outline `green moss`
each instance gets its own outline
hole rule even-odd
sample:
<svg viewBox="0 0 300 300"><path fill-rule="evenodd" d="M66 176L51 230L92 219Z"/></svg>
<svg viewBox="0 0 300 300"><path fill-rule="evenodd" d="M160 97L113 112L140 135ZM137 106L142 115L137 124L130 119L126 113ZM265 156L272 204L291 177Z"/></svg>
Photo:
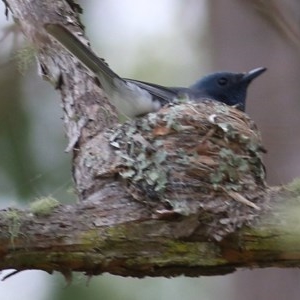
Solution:
<svg viewBox="0 0 300 300"><path fill-rule="evenodd" d="M50 215L55 208L59 206L59 201L50 196L48 197L41 198L35 201L30 204L30 209L32 213L36 215L43 216Z"/></svg>
<svg viewBox="0 0 300 300"><path fill-rule="evenodd" d="M218 247L213 247L210 243L200 242L201 243L167 240L164 245L162 245L161 249L158 247L159 254L156 256L141 256L126 260L127 266L131 267L137 264L152 264L164 266L170 265L185 266L189 264L192 266L196 266L197 265L201 266L204 264L207 266L211 266L225 264L228 262L220 255L218 255Z"/></svg>
<svg viewBox="0 0 300 300"><path fill-rule="evenodd" d="M164 150L162 141L152 141L152 139L142 137L139 133L139 127L145 128L146 127L150 130L151 127L149 122L141 121L143 122L126 123L116 131L112 132L109 139L112 146L116 149L115 152L122 160L122 165L124 166L119 173L122 178L128 180L133 188L134 188L141 194L149 196L152 199L158 199L164 193L168 180L168 173L169 171L167 162L168 156L166 151Z"/></svg>
<svg viewBox="0 0 300 300"><path fill-rule="evenodd" d="M300 178L295 178L297 179L294 179L291 183L287 185L286 189L291 192L296 193L299 197L300 195Z"/></svg>
<svg viewBox="0 0 300 300"><path fill-rule="evenodd" d="M14 222L14 223L19 221L20 219L21 214L20 213L17 209L12 208L10 209L9 210L5 212L5 217L6 219L11 221Z"/></svg>
<svg viewBox="0 0 300 300"><path fill-rule="evenodd" d="M11 243L13 248L15 247L14 242L15 238L17 238L20 233L21 219L21 213L16 209L14 209L12 208L5 212L4 217L8 222L8 232L10 236Z"/></svg>
<svg viewBox="0 0 300 300"><path fill-rule="evenodd" d="M126 237L131 235L132 234L128 233L127 227L126 225L122 226L121 225L114 227L115 226L109 227L107 229L107 233L111 238L111 240L119 240L126 239Z"/></svg>
<svg viewBox="0 0 300 300"><path fill-rule="evenodd" d="M18 69L21 74L24 74L29 68L33 63L35 60L35 56L36 52L33 46L26 46L28 47L24 47L16 52L15 57L17 63Z"/></svg>
<svg viewBox="0 0 300 300"><path fill-rule="evenodd" d="M222 148L219 153L220 160L219 165L215 172L211 174L210 179L213 184L219 184L223 182L229 182L234 183L239 182L239 180L245 173L249 172L249 167L248 162L244 157L240 156L235 153L230 149Z"/></svg>
<svg viewBox="0 0 300 300"><path fill-rule="evenodd" d="M179 241L173 242L173 241L169 243L169 246L171 246L170 250L175 253L186 253L190 252L190 248L188 243L184 243Z"/></svg>

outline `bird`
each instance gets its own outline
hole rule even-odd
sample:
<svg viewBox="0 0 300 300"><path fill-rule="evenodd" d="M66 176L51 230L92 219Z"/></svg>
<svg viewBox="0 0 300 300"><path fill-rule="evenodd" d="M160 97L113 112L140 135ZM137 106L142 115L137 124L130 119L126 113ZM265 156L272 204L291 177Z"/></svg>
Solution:
<svg viewBox="0 0 300 300"><path fill-rule="evenodd" d="M174 103L178 99L186 99L196 102L208 99L224 103L230 106L234 106L241 111L245 111L247 88L252 81L267 70L265 67L260 67L244 73L222 72L213 73L203 77L188 87L167 87L134 79L122 78L113 71L103 59L99 57L70 31L63 25L56 23L49 23L44 25L46 32L49 34L70 53L77 58L82 65L95 74L109 99L120 114L128 118L133 118L157 111L164 106L170 103Z"/></svg>

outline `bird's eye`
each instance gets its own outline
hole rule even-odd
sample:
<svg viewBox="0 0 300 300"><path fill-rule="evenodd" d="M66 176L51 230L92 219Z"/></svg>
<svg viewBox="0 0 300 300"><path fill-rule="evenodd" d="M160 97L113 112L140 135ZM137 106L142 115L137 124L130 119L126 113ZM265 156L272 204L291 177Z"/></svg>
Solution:
<svg viewBox="0 0 300 300"><path fill-rule="evenodd" d="M218 84L222 86L226 85L228 83L228 79L224 77L222 77L218 79Z"/></svg>

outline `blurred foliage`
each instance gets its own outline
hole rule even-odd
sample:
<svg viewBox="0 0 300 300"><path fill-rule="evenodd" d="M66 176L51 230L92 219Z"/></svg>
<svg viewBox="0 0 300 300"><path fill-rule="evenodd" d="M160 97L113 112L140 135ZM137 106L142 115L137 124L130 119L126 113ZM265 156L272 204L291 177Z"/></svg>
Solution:
<svg viewBox="0 0 300 300"><path fill-rule="evenodd" d="M35 51L30 47L23 47L18 38L19 33L14 26L6 26L0 41L3 51L0 58L0 87L1 91L0 112L0 192L0 199L9 199L15 201L31 201L37 197L61 194L60 198L66 201L74 200L74 194L67 191L71 184L71 180L69 156L65 155L63 151L65 140L63 136L63 122L56 123L54 118L59 118L62 113L57 102L46 102L48 98L58 97L50 86L48 91L42 86L46 84L36 75L36 67L33 63ZM36 89L28 88L28 84L32 86L36 85ZM41 124L41 118L44 114L44 117ZM53 92L52 96L48 92ZM31 71L34 66L34 72Z"/></svg>
<svg viewBox="0 0 300 300"><path fill-rule="evenodd" d="M23 75L24 74L28 71L30 66L34 63L35 59L35 49L29 45L17 50L15 57L15 61L16 61L19 72Z"/></svg>
<svg viewBox="0 0 300 300"><path fill-rule="evenodd" d="M30 149L28 136L30 128L30 118L26 111L22 100L21 83L21 76L14 63L12 62L5 67L5 71L0 73L0 87L1 91L0 114L0 145L1 167L1 171L5 173L13 183L15 190L20 198L28 198L33 192L30 185L25 184L30 177L34 176L38 171L35 163L34 156ZM2 192L7 192L5 186L1 187Z"/></svg>

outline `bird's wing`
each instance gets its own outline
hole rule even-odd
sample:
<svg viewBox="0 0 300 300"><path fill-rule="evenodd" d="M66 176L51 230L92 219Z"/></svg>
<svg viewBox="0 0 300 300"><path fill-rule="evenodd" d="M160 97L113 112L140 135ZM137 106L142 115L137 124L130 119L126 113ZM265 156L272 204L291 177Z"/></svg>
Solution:
<svg viewBox="0 0 300 300"><path fill-rule="evenodd" d="M153 96L160 101L162 105L164 105L173 101L175 99L174 98L178 97L180 92L180 91L185 88L179 88L167 87L152 83L145 82L137 80L129 79L124 79L128 82L132 83L147 91Z"/></svg>

